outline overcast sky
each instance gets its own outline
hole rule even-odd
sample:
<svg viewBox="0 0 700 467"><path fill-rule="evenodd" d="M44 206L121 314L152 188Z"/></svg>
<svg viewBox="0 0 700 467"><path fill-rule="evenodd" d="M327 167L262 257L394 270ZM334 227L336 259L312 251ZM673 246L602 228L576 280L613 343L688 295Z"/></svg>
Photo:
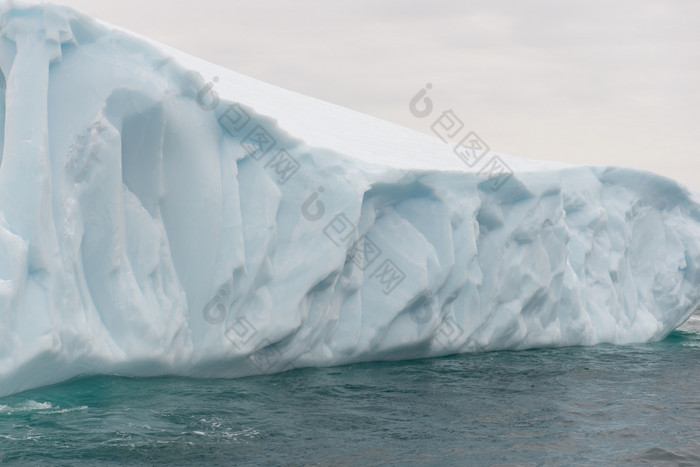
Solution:
<svg viewBox="0 0 700 467"><path fill-rule="evenodd" d="M427 82L432 84L431 96L437 109L451 109L495 151L513 155L586 164L618 165L655 171L700 189L700 3L696 0L661 1L643 0L532 1L514 0L350 0L243 1L205 0L62 0L67 5L244 74L428 133L430 123L412 116L407 103Z"/></svg>

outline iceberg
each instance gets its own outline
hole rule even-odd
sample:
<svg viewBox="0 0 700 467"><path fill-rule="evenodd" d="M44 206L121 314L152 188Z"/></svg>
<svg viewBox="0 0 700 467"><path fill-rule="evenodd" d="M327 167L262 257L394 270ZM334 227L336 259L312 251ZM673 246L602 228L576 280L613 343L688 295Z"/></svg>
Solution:
<svg viewBox="0 0 700 467"><path fill-rule="evenodd" d="M243 76L94 19L66 7L4 1L0 13L0 396L92 373L234 377L364 361L409 359L488 350L650 342L662 339L694 313L700 301L700 196L670 179L637 170L533 161L491 152L468 135L457 145ZM409 104L418 117L430 116L437 129L452 133L456 119L436 108L423 88Z"/></svg>

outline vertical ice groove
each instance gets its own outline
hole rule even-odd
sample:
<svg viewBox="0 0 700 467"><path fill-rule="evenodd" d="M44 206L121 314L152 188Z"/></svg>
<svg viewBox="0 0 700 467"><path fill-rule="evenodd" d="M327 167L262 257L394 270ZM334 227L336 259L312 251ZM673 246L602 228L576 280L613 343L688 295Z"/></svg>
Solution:
<svg viewBox="0 0 700 467"><path fill-rule="evenodd" d="M2 40L14 42L16 49L14 60L8 72L6 87L6 118L3 162L0 168L0 202L3 206L6 221L17 234L29 241L29 266L31 271L51 270L51 257L58 253L51 204L51 186L48 138L48 111L49 65L60 56L60 42L56 42L59 24L45 24L45 15L41 9L18 12L3 30ZM26 194L20 198L16 195L21 192Z"/></svg>
<svg viewBox="0 0 700 467"><path fill-rule="evenodd" d="M5 121L5 113L6 107L5 103L6 89L6 82L4 73L2 71L2 67L0 63L0 167L2 164L4 145ZM1 42L0 47L2 47Z"/></svg>

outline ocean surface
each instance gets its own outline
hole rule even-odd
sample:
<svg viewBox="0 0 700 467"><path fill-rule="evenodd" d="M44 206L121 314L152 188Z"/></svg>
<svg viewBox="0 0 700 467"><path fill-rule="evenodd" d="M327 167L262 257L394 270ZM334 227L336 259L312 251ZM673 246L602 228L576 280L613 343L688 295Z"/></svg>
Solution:
<svg viewBox="0 0 700 467"><path fill-rule="evenodd" d="M662 342L652 344L484 353L425 360L360 364L332 368L296 370L281 374L231 380L172 378L86 377L0 399L0 463L42 465L170 464L183 465L330 465L630 465L681 466L700 465L700 314L696 316Z"/></svg>

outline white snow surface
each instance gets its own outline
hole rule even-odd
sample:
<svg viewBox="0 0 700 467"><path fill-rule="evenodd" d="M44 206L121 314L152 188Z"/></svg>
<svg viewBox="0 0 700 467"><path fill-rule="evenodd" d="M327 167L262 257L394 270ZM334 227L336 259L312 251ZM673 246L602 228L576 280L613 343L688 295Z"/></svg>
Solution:
<svg viewBox="0 0 700 467"><path fill-rule="evenodd" d="M97 21L69 8L0 2L0 396L90 373L232 377L362 361L430 357L472 351L655 341L663 338L691 315L700 301L700 197L676 182L653 174L628 169L545 163L489 153L471 168L442 140L257 81ZM483 172L490 160L513 171Z"/></svg>

